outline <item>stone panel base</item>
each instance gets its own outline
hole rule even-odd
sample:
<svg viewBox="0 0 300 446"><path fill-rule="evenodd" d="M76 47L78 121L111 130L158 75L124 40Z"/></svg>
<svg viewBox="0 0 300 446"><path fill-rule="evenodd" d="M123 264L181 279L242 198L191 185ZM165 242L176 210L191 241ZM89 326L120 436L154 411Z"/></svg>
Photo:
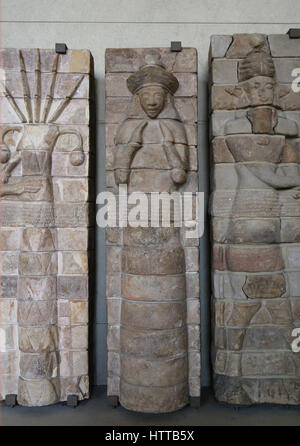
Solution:
<svg viewBox="0 0 300 446"><path fill-rule="evenodd" d="M231 377L223 375L215 375L214 382L214 391L216 399L220 402L236 405L247 406L255 404L267 404L290 405L300 405L300 379L262 378L249 378Z"/></svg>
<svg viewBox="0 0 300 446"><path fill-rule="evenodd" d="M121 380L120 386L121 390L120 404L127 409L139 412L150 413L163 413L176 411L188 404L188 392L187 383L179 384L173 386L163 387L154 387L134 386L125 382L124 380Z"/></svg>

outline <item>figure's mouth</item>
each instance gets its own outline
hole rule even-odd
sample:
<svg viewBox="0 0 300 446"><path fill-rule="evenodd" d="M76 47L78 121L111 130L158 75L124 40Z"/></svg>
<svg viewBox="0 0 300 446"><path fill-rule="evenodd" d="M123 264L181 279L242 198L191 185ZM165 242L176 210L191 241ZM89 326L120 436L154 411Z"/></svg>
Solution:
<svg viewBox="0 0 300 446"><path fill-rule="evenodd" d="M155 107L156 108L151 107L153 108L147 108L147 112L149 115L153 115L154 116L158 114L159 112L159 108Z"/></svg>

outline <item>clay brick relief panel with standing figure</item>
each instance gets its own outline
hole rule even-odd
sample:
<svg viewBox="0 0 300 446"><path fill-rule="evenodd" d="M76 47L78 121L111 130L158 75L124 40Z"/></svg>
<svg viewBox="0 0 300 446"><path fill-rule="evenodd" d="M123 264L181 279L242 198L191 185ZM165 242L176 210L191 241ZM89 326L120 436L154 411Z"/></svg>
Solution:
<svg viewBox="0 0 300 446"><path fill-rule="evenodd" d="M107 230L107 295L108 327L108 396L119 398L121 404L128 409L143 412L168 412L180 409L189 402L189 397L198 399L200 394L199 266L198 251L198 239L185 239L182 228L175 227L173 215L170 227L151 227L150 223L142 227L111 228ZM109 190L118 195L118 185L126 185L128 193L143 192L148 196L152 193L197 192L197 146L196 133L197 111L197 58L195 49L186 48L180 53L173 53L167 48L150 49L110 49L106 51L106 112L107 184Z"/></svg>
<svg viewBox="0 0 300 446"><path fill-rule="evenodd" d="M300 404L300 356L292 350L293 329L299 327L300 265L299 246L300 216L299 198L300 180L300 96L292 89L292 76L288 56L293 57L294 42L287 36L268 36L261 34L237 34L233 36L213 36L211 47L212 84L211 89L211 127L212 185L211 206L213 250L213 314L214 336L212 357L213 361L215 394L218 400L235 404L267 403L288 404Z"/></svg>

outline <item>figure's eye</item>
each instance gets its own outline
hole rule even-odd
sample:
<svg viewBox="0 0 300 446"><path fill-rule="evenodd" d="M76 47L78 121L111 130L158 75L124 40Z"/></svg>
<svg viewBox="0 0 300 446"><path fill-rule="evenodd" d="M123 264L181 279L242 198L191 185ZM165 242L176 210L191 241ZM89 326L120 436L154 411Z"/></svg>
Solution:
<svg viewBox="0 0 300 446"><path fill-rule="evenodd" d="M272 89L273 87L273 85L271 84L267 84L266 87L268 89Z"/></svg>

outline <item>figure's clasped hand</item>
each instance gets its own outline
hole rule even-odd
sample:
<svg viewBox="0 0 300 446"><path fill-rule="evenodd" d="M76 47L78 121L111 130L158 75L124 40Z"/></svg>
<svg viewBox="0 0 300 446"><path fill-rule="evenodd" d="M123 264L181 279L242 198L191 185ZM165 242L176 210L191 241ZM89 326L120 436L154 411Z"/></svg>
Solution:
<svg viewBox="0 0 300 446"><path fill-rule="evenodd" d="M177 168L173 169L172 168L171 174L172 180L177 184L184 184L186 181L186 172L184 169L180 169Z"/></svg>
<svg viewBox="0 0 300 446"><path fill-rule="evenodd" d="M130 170L128 169L116 169L115 172L115 181L117 185L122 184L126 184L128 183Z"/></svg>

